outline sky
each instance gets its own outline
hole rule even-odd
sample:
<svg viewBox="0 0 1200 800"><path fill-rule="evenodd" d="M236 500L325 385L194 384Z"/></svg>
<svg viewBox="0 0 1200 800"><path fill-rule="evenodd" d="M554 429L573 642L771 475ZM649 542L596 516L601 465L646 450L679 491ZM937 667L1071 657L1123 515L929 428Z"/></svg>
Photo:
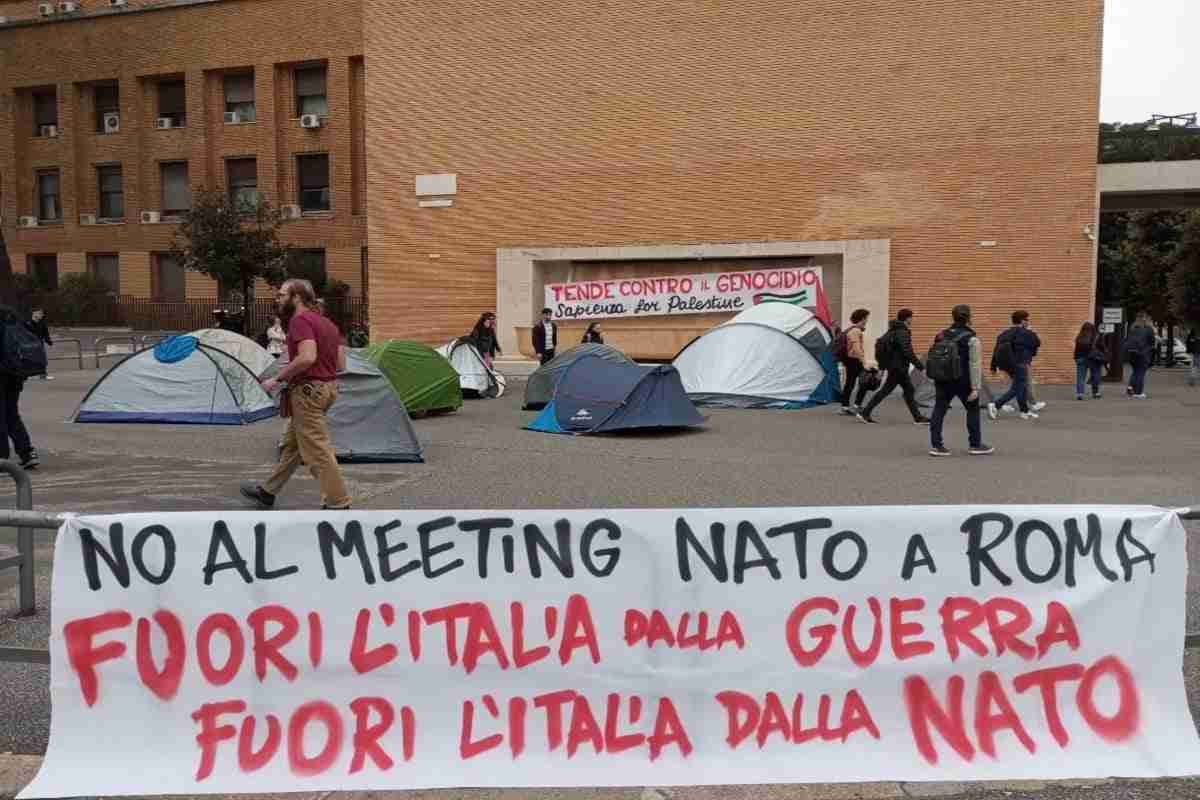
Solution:
<svg viewBox="0 0 1200 800"><path fill-rule="evenodd" d="M1138 122L1147 120L1151 114L1175 114L1200 112L1200 0L1106 0L1101 116L1103 122Z"/></svg>

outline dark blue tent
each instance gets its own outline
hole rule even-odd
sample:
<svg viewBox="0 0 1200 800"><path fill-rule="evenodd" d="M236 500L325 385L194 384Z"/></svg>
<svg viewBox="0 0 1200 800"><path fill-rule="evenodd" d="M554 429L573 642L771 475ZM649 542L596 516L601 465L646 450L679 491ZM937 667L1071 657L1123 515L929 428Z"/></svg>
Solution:
<svg viewBox="0 0 1200 800"><path fill-rule="evenodd" d="M525 427L530 430L552 433L582 434L611 432L631 429L674 428L702 425L704 420L684 391L678 372L671 366L644 366L610 361L596 355L587 355L577 360L562 373L556 385L553 397L540 414Z"/></svg>

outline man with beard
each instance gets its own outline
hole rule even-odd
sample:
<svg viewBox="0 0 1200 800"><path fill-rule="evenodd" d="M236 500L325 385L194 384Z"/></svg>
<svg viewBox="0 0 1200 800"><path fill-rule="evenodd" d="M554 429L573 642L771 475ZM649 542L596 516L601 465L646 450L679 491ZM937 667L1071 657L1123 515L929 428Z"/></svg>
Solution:
<svg viewBox="0 0 1200 800"><path fill-rule="evenodd" d="M263 388L270 394L286 383L290 419L278 465L263 485L246 484L241 487L241 494L266 510L274 506L276 496L303 461L320 484L324 509L349 509L350 501L332 446L325 418L337 395L336 375L346 364L337 327L317 311L316 298L311 282L301 279L290 279L281 286L276 296L277 309L287 335L288 364L276 377L262 381Z"/></svg>

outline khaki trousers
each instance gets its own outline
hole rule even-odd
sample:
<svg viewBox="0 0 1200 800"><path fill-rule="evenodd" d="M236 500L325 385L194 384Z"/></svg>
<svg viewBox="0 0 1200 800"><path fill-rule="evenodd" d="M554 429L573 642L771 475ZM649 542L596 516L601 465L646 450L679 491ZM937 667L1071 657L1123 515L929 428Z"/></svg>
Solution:
<svg viewBox="0 0 1200 800"><path fill-rule="evenodd" d="M303 461L320 484L323 504L329 508L344 508L350 506L350 500L332 445L324 415L335 401L337 394L336 382L313 381L290 388L292 412L288 428L283 440L280 461L263 487L269 493L277 495Z"/></svg>

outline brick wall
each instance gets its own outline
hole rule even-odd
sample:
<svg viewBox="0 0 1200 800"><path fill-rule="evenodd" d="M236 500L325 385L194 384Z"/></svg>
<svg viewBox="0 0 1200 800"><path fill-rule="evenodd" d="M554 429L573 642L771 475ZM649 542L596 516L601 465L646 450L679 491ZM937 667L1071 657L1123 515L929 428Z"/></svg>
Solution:
<svg viewBox="0 0 1200 800"><path fill-rule="evenodd" d="M327 261L335 263L356 291L361 285L361 265L347 266L345 252L359 252L367 237L364 210L365 182L355 190L351 180L365 181L365 168L354 169L355 158L362 159L364 111L351 100L365 91L351 83L362 78L362 25L360 5L309 0L227 0L137 13L107 14L108 0L84 0L82 16L0 29L0 211L13 264L23 264L25 253L121 253L123 293L150 292L148 254L167 250L175 226L139 224L141 210L162 210L161 162L186 161L191 184L226 187L225 160L235 157L256 157L259 193L275 204L296 203L295 155L307 152L329 152L333 211L287 224L283 238L300 249L327 249ZM291 66L317 62L328 64L329 123L317 131L301 130L295 115ZM34 171L40 167L57 167L61 174L63 224L31 230L16 229L17 216L34 214ZM121 164L127 221L120 225L80 226L79 214L99 211L97 165L110 163ZM228 71L254 73L257 122L225 126L223 78ZM187 127L157 131L158 81L169 78L186 81ZM55 139L33 138L32 89L52 86L58 90L59 136ZM121 121L119 134L96 133L95 83L119 80ZM19 9L37 11L37 3L0 1L0 15ZM189 290L214 293L204 279L188 281Z"/></svg>
<svg viewBox="0 0 1200 800"><path fill-rule="evenodd" d="M495 306L495 248L719 241L891 239L891 306L917 310L916 343L925 344L958 301L974 304L981 333L989 343L1015 307L1029 307L1047 345L1041 364L1045 378L1069 375L1072 336L1093 312L1094 250L1081 231L1096 215L1095 137L1098 114L1102 1L880 0L746 0L736 3L672 0L639 4L586 0L463 0L450 6L364 0L368 122L371 315L376 332L436 341L469 328L479 312ZM418 209L412 192L415 174L457 172L459 192L451 209Z"/></svg>

